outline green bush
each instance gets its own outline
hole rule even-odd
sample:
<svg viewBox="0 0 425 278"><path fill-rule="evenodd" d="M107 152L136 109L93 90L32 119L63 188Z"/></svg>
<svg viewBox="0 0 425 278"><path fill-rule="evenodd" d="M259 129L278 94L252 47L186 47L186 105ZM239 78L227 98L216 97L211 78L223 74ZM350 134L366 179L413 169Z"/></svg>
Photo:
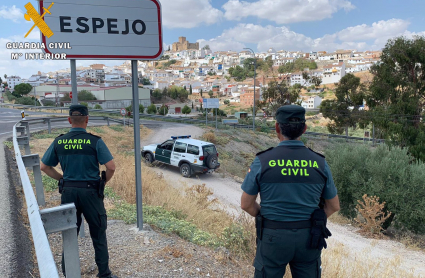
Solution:
<svg viewBox="0 0 425 278"><path fill-rule="evenodd" d="M94 107L94 109L102 109L102 106L98 104L97 103Z"/></svg>
<svg viewBox="0 0 425 278"><path fill-rule="evenodd" d="M47 100L44 100L43 103L44 106L55 106L55 102L49 100L45 101Z"/></svg>
<svg viewBox="0 0 425 278"><path fill-rule="evenodd" d="M341 203L341 214L354 219L357 213L355 208L357 200L361 200L363 194L380 197L381 201L386 201L385 210L394 213L383 225L384 230L392 223L398 228L402 227L417 233L425 234L425 194L425 163L416 161L406 150L396 147L391 148L383 145L373 149L368 145L345 144L338 144L324 151L331 169Z"/></svg>
<svg viewBox="0 0 425 278"><path fill-rule="evenodd" d="M148 114L155 114L157 113L157 109L155 105L154 104L150 104L152 105L148 106L147 111Z"/></svg>
<svg viewBox="0 0 425 278"><path fill-rule="evenodd" d="M191 108L186 105L185 105L182 110L182 113L185 114L190 114L191 112Z"/></svg>
<svg viewBox="0 0 425 278"><path fill-rule="evenodd" d="M12 101L16 99L17 97L13 95L13 94L9 92L5 92L5 95L8 100L8 101Z"/></svg>
<svg viewBox="0 0 425 278"><path fill-rule="evenodd" d="M80 102L80 105L84 105L84 106L88 107L88 103L84 102Z"/></svg>
<svg viewBox="0 0 425 278"><path fill-rule="evenodd" d="M145 107L141 104L139 104L139 113L144 113Z"/></svg>
<svg viewBox="0 0 425 278"><path fill-rule="evenodd" d="M158 111L159 114L162 115L167 115L168 113L168 107L164 105L160 107Z"/></svg>
<svg viewBox="0 0 425 278"><path fill-rule="evenodd" d="M33 97L19 97L21 98L16 98L15 103L16 104L28 105L32 105L37 104L37 106L41 105L37 102L36 103Z"/></svg>

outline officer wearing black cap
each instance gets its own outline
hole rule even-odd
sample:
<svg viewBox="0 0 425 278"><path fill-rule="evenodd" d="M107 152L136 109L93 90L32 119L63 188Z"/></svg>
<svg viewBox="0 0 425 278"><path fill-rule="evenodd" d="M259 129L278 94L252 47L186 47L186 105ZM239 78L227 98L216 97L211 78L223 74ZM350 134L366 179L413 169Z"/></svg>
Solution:
<svg viewBox="0 0 425 278"><path fill-rule="evenodd" d="M99 272L98 277L117 277L112 275L109 266L109 259L106 234L107 222L107 216L103 201L103 191L105 183L111 179L115 170L115 165L111 154L103 140L99 137L86 132L89 117L87 107L80 105L72 105L70 108L68 121L72 126L71 130L66 134L58 136L50 146L42 158L41 169L49 176L59 181L59 190L62 195L61 200L61 204L74 203L77 210L77 230L79 231L82 220L81 214L83 214L89 226L90 233L95 251L95 259ZM102 180L100 177L99 164L106 166L106 174ZM56 171L54 167L58 165L60 163L63 175ZM62 257L62 271L65 273L64 261Z"/></svg>
<svg viewBox="0 0 425 278"><path fill-rule="evenodd" d="M291 268L292 278L312 278L321 277L321 249L326 246L325 238L331 235L326 226L327 217L339 210L339 201L337 193L329 167L323 156L305 147L299 138L307 129L305 122L305 109L296 105L288 105L279 108L276 113L276 121L275 128L280 142L278 146L257 154L242 185L241 208L256 218L257 238L257 249L254 264L256 278L270 278L283 277L288 262ZM259 193L261 198L260 205L255 201Z"/></svg>

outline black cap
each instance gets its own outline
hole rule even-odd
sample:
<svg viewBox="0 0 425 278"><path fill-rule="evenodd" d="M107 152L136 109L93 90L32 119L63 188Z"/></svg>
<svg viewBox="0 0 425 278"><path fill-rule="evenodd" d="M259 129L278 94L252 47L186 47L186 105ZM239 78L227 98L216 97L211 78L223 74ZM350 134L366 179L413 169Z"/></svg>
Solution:
<svg viewBox="0 0 425 278"><path fill-rule="evenodd" d="M303 107L296 105L287 105L279 108L276 113L276 121L282 124L299 123L305 123L305 110ZM294 120L290 121L289 120L290 118L297 118L300 120L296 121Z"/></svg>
<svg viewBox="0 0 425 278"><path fill-rule="evenodd" d="M86 106L82 105L72 105L70 106L69 115L72 116L88 116L88 108Z"/></svg>

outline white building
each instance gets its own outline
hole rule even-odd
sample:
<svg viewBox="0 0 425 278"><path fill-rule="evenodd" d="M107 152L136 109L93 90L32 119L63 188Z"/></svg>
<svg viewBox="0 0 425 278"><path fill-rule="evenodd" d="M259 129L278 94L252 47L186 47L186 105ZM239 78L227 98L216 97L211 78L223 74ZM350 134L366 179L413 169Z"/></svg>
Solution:
<svg viewBox="0 0 425 278"><path fill-rule="evenodd" d="M301 106L306 109L315 109L319 108L320 105L322 101L322 98L318 96L312 96L307 99L307 101L303 101Z"/></svg>
<svg viewBox="0 0 425 278"><path fill-rule="evenodd" d="M338 63L334 63L323 67L323 73L322 84L328 84L339 83L342 77L346 75L345 67L345 63L344 62L340 62Z"/></svg>
<svg viewBox="0 0 425 278"><path fill-rule="evenodd" d="M6 78L6 79L8 86L9 90L13 90L15 86L21 84L22 82L20 77L18 76L10 76Z"/></svg>
<svg viewBox="0 0 425 278"><path fill-rule="evenodd" d="M169 84L167 81L156 81L155 84L154 88L157 89L163 90L164 88L168 88Z"/></svg>

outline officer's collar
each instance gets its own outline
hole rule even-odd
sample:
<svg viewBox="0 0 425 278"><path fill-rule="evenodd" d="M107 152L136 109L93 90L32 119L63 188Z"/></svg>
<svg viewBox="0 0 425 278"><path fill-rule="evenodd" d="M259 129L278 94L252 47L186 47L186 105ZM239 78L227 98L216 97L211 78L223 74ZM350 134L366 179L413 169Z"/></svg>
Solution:
<svg viewBox="0 0 425 278"><path fill-rule="evenodd" d="M72 128L71 127L70 132L85 132L87 131L83 128Z"/></svg>
<svg viewBox="0 0 425 278"><path fill-rule="evenodd" d="M304 143L302 141L298 140L284 140L286 141L282 141L277 145L280 146L289 146L287 145L294 146L304 146Z"/></svg>

